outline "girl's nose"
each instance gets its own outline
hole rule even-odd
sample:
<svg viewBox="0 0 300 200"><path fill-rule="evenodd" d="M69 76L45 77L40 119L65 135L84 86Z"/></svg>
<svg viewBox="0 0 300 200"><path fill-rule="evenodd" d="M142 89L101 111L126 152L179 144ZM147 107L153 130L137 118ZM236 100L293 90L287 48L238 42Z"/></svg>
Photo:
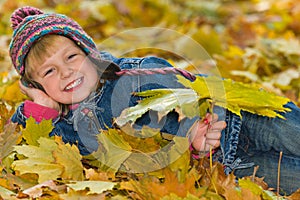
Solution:
<svg viewBox="0 0 300 200"><path fill-rule="evenodd" d="M71 68L69 67L61 71L61 77L63 78L67 78L71 76L74 72L75 71Z"/></svg>

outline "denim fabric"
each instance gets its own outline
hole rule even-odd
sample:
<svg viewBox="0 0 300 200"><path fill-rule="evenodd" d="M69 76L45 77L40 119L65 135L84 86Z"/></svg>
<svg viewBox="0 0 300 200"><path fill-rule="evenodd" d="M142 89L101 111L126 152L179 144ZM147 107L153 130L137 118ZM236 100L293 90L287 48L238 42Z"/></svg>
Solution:
<svg viewBox="0 0 300 200"><path fill-rule="evenodd" d="M292 103L285 105L289 107L293 110L284 114L286 120L275 118L269 118L260 116L245 112L242 113L242 119L238 116L221 108L215 107L214 112L218 114L220 120L225 120L228 126L222 131L221 146L214 156L214 159L224 164L226 174L233 172L239 177L252 174L254 165L260 165L257 175L266 177L272 187L276 187L276 178L274 177L277 173L278 154L281 150L283 154L281 173L281 186L285 191L290 192L300 186L300 151L296 148L300 148L300 141L298 138L300 131L300 109ZM135 92L158 88L182 88L183 86L178 83L174 74L163 75L159 74L153 75L141 75L123 76L116 80L107 81L101 89L92 94L75 109L70 111L64 118L54 120L55 127L50 135L61 135L64 142L78 145L81 154L85 155L95 151L98 147L96 137L100 129L106 129L114 126L113 120L120 115L123 109L135 105L141 99L131 94ZM158 122L158 115L154 112L150 111L136 121L135 128L139 129L144 125L160 129L163 132L169 133L174 135L185 136L191 126L197 119L184 119L178 122L178 114L174 112L169 113L166 117ZM138 58L116 58L105 52L101 52L102 58L109 60L119 65L121 69L146 68L172 67L168 62L162 59L154 57ZM17 122L25 126L26 117L22 114L22 104L12 118L12 121Z"/></svg>
<svg viewBox="0 0 300 200"><path fill-rule="evenodd" d="M290 102L286 106L293 111L282 114L286 119L264 117L244 112L243 116L238 148L237 155L241 160L241 163L254 163L255 166L260 166L256 174L257 176L264 177L270 187L277 188L277 174L280 150L283 154L281 163L280 176L280 186L284 192L288 194L300 188L300 150L299 152L300 142L299 138L300 132L300 109L294 104ZM239 177L241 177L253 174L253 167L246 169L239 169L234 172Z"/></svg>
<svg viewBox="0 0 300 200"><path fill-rule="evenodd" d="M154 75L142 75L122 76L116 80L107 80L102 88L91 94L89 98L80 103L78 108L72 110L65 116L61 119L55 119L54 128L50 135L55 135L62 136L64 143L77 144L82 155L86 155L98 149L96 137L100 129L105 129L114 127L113 120L120 115L125 108L136 105L141 98L131 95L136 92L159 88L180 88L184 87L177 81L175 74L156 74ZM178 113L172 112L158 122L159 118L156 112L149 111L136 121L135 128L138 129L145 125L155 128L159 128L163 132L181 136L185 136L188 131L196 119L183 119L178 124ZM101 52L102 58L113 62L120 66L121 69L148 68L157 68L172 67L166 60L156 57L134 58L116 58L106 52ZM22 114L23 104L18 109L11 121L17 122L25 126L26 117Z"/></svg>

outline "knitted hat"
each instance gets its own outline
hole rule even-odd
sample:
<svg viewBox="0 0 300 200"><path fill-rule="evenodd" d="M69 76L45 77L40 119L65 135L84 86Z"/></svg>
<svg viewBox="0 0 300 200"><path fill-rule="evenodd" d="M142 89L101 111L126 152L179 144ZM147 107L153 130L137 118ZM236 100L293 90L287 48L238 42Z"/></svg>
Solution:
<svg viewBox="0 0 300 200"><path fill-rule="evenodd" d="M24 62L25 64L25 59L30 49L35 42L42 37L46 35L53 34L61 35L66 37L74 41L89 57L94 62L103 69L104 76L108 76L102 78L108 78L110 75L114 77L114 72L120 70L118 66L111 62L107 61L101 59L99 52L95 44L90 36L84 31L80 25L70 18L66 16L61 14L49 13L47 14L36 8L27 6L18 9L14 11L11 17L11 21L13 30L13 34L12 39L9 46L10 50L10 56L13 64L18 73L23 77L25 69Z"/></svg>

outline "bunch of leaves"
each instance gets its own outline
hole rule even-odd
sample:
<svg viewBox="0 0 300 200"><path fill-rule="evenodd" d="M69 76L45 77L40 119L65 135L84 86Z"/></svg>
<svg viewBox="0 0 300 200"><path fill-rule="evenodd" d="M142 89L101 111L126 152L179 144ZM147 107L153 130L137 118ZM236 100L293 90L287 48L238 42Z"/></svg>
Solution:
<svg viewBox="0 0 300 200"><path fill-rule="evenodd" d="M222 75L238 80L257 83L280 94L284 94L300 104L299 99L299 83L297 53L298 36L300 32L299 19L299 0L241 1L224 1L220 0L190 1L179 0L165 1L153 1L143 0L138 2L109 0L104 2L100 1L58 1L50 0L38 1L32 0L25 3L50 11L56 11L69 15L79 22L97 43L123 30L146 26L156 26L170 28L190 36L207 50L215 60ZM246 181L246 186L240 181L240 187L245 189L236 188L237 196L233 193L228 197L219 190L211 189L220 183L213 182L210 186L208 181L202 186L209 188L201 193L198 181L194 190L191 186L189 175L193 174L197 177L203 177L203 170L195 164L189 167L186 174L167 169L163 172L154 174L145 173L136 177L132 172L136 169L133 163L126 160L127 164L119 163L112 169L104 165L113 162L99 152L92 158L81 158L83 162L84 177L83 181L74 180L72 183L64 171L71 168L66 166L61 161L70 164L68 157L57 159L57 155L60 149L71 149L71 154L77 155L75 146L64 145L59 138L50 138L44 134L40 137L23 136L27 128L20 131L18 127L11 125L5 126L16 105L23 100L17 86L17 79L10 81L2 79L11 68L7 51L0 50L1 76L1 134L0 138L1 162L0 195L5 199L14 199L18 193L20 198L35 198L68 199L72 198L93 199L111 197L141 199L150 198L155 191L145 185L140 185L139 181L145 183L153 182L154 189L160 186L170 192L165 196L161 189L156 197L170 199L220 198L229 199L249 198L268 199L265 193L270 194L250 181ZM148 140L143 143L140 137L136 143L155 145L152 149L148 151L142 147L132 145L137 138L131 138L119 130L110 130L104 141L114 141L101 145L119 150L129 161L137 151L145 151L152 163L156 162L155 150L172 146L169 141L162 140L157 136L152 140L160 143L155 143ZM21 167L21 171L13 169L11 164L15 161L31 160L35 163L39 163L38 158L28 152L40 154L36 151L44 152L50 158L40 162L46 166L48 161L57 169L55 180L38 183L40 178L38 172L31 169L30 173ZM10 16L14 9L25 4L23 0L5 0L0 2L1 6L0 13L0 43L1 49L8 49L8 44L12 31L9 21ZM163 46L172 46L168 49L183 48L186 56L195 52L184 40L177 40L173 42L166 42ZM124 52L119 53L119 42L129 38L116 38L113 51L122 56ZM196 72L210 71L214 68L209 64L199 68ZM190 192L185 193L178 189L178 193L168 186L169 182L175 188L183 187ZM44 130L34 131L33 135L47 132L51 129L49 123ZM206 101L202 104L201 112L210 106L211 102ZM169 59L170 53L154 52ZM298 200L300 194L296 193L289 198ZM19 154L13 149L15 145L21 146ZM133 56L142 56L150 51L145 51L140 54L136 52ZM126 168L132 166L131 173L126 173ZM198 95L193 91L192 103ZM210 170L206 170L209 181L211 176ZM181 60L175 60L175 64L181 66ZM216 179L224 180L220 172ZM71 156L69 158L80 159L80 156ZM198 104L186 104L192 108ZM51 152L47 151L47 145L51 146ZM27 141L37 141L28 145ZM22 162L16 162L18 166L22 166ZM131 47L129 42L124 49ZM290 44L295 51L290 51ZM99 163L100 158L106 163ZM195 113L185 113L185 115L192 115ZM119 133L122 137L112 135ZM21 152L29 156L27 159ZM268 195L274 199L280 198ZM127 181L129 185L123 186ZM180 113L180 109L174 108ZM121 169L121 173L115 171ZM168 94L161 92L164 96ZM266 42L262 38L267 38Z"/></svg>
<svg viewBox="0 0 300 200"><path fill-rule="evenodd" d="M161 117L173 110L177 110L181 118L187 117L191 118L197 116L203 117L209 110L213 111L213 106L219 106L229 110L238 116L242 117L241 111L245 111L263 116L284 118L281 114L290 110L283 106L290 101L289 99L263 90L255 85L251 85L239 82L235 82L230 79L222 79L218 77L210 76L197 76L195 81L190 81L178 75L178 81L186 87L185 89L155 89L137 93L135 94L144 98L144 99L135 106L124 109L121 114L116 120L116 123L122 126L127 123L133 123L146 112L150 110L157 111Z"/></svg>
<svg viewBox="0 0 300 200"><path fill-rule="evenodd" d="M199 160L191 159L188 138L172 136L161 133L157 130L146 127L139 131L127 126L122 129L110 129L99 134L99 150L90 155L82 157L79 153L77 146L63 143L60 137L48 137L49 133L53 127L50 121L44 120L38 125L33 118L29 118L26 128L21 130L11 123L0 136L1 168L0 185L1 197L5 199L29 199L33 198L46 199L70 199L74 198L89 199L108 199L115 198L126 199L130 198L139 199L197 199L202 198L225 199L244 199L249 197L265 199L283 198L272 192L268 192L266 186L263 190L263 180L259 184L247 179L241 179L238 186L233 174L228 176L224 174L223 167L220 163L215 163L205 157Z"/></svg>

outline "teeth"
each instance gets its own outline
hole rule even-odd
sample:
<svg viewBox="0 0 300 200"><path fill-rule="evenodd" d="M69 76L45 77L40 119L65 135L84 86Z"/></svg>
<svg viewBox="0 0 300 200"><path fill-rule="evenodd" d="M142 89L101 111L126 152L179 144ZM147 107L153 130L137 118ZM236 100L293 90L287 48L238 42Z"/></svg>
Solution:
<svg viewBox="0 0 300 200"><path fill-rule="evenodd" d="M69 90L75 87L81 83L83 81L81 79L77 79L77 80L72 83L72 84L67 86L65 89L65 90Z"/></svg>

